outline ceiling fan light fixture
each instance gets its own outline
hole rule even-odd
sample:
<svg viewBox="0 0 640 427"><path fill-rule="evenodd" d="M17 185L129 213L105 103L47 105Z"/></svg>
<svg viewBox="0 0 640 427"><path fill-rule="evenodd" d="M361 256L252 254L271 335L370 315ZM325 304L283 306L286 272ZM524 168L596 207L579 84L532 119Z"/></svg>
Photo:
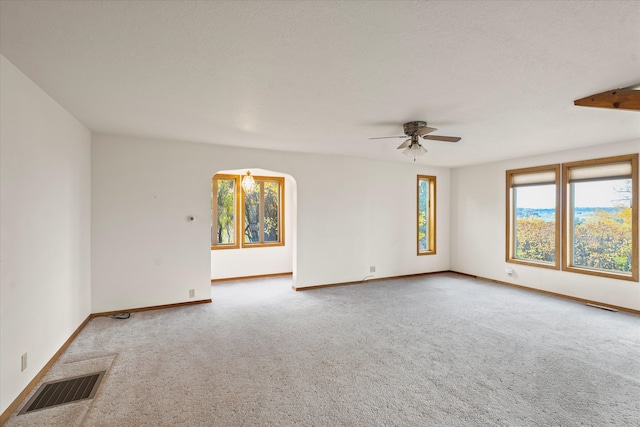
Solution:
<svg viewBox="0 0 640 427"><path fill-rule="evenodd" d="M403 154L409 157L413 157L414 162L416 158L420 157L426 154L427 150L419 143L412 143L410 146L403 150Z"/></svg>

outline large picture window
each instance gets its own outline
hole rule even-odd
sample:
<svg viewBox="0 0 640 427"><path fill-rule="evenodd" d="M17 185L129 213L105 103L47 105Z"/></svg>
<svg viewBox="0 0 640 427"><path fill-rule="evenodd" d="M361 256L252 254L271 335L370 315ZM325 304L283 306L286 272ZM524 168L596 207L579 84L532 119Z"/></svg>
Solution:
<svg viewBox="0 0 640 427"><path fill-rule="evenodd" d="M507 209L506 220L506 261L574 272L634 281L639 281L638 216L638 154L627 155L506 171Z"/></svg>
<svg viewBox="0 0 640 427"><path fill-rule="evenodd" d="M638 281L638 154L570 163L563 164L564 212L564 237L563 270Z"/></svg>
<svg viewBox="0 0 640 427"><path fill-rule="evenodd" d="M284 245L284 177L253 177L255 183L251 188L245 189L240 185L240 176L234 175L216 174L212 180L212 232L211 249L236 249L240 247L250 247L279 246Z"/></svg>
<svg viewBox="0 0 640 427"><path fill-rule="evenodd" d="M530 264L538 266L559 269L559 238L560 230L559 211L559 189L560 165L543 166L506 171L507 183L507 229L506 234L507 238L506 261L515 263Z"/></svg>
<svg viewBox="0 0 640 427"><path fill-rule="evenodd" d="M432 176L418 175L417 180L417 251L418 255L430 255L436 253L436 247L435 224L436 219L435 215L436 209L435 203L436 197L436 177Z"/></svg>

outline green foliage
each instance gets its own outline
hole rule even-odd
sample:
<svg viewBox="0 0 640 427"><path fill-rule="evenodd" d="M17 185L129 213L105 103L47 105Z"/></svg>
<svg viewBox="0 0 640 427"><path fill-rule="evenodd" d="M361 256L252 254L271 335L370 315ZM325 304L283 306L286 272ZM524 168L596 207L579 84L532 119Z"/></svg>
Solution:
<svg viewBox="0 0 640 427"><path fill-rule="evenodd" d="M263 242L277 242L279 238L279 207L280 201L279 186L278 182L262 181L249 192L245 194L245 220L244 241L247 243L257 243L261 242L261 238L260 233L263 233ZM260 206L261 192L264 192L264 201L263 224L260 224Z"/></svg>
<svg viewBox="0 0 640 427"><path fill-rule="evenodd" d="M218 189L217 194L217 225L216 238L218 244L231 244L235 243L235 197L234 180L224 179L217 179L217 185Z"/></svg>
<svg viewBox="0 0 640 427"><path fill-rule="evenodd" d="M275 182L264 182L264 189L265 193L264 200L265 205L264 208L264 242L277 242L279 238L279 232L278 228L279 218L279 204L280 200L279 195L279 185Z"/></svg>
<svg viewBox="0 0 640 427"><path fill-rule="evenodd" d="M251 191L245 193L245 197L244 201L245 205L245 210L244 214L245 216L244 243L253 243L260 242L259 226L260 214L259 216L260 202L260 185L256 185Z"/></svg>
<svg viewBox="0 0 640 427"><path fill-rule="evenodd" d="M418 241L420 250L424 251L428 249L428 211L429 189L429 182L426 180L420 180L418 190L419 191L418 196Z"/></svg>

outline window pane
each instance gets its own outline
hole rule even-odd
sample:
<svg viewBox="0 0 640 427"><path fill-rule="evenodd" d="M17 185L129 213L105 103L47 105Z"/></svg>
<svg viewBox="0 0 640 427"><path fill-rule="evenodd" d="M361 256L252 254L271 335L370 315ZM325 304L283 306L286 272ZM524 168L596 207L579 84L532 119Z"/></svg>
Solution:
<svg viewBox="0 0 640 427"><path fill-rule="evenodd" d="M260 190L261 186L260 184L256 184L251 191L245 192L244 206L245 210L244 235L244 243L253 243L260 242Z"/></svg>
<svg viewBox="0 0 640 427"><path fill-rule="evenodd" d="M425 251L429 250L429 212L428 208L429 194L429 181L420 179L419 181L418 208L418 239L419 251Z"/></svg>
<svg viewBox="0 0 640 427"><path fill-rule="evenodd" d="M276 182L271 182L267 181L263 183L264 187L264 242L279 242L279 204L280 199L279 192L279 184Z"/></svg>
<svg viewBox="0 0 640 427"><path fill-rule="evenodd" d="M556 185L537 185L526 187L517 187L513 189L513 197L515 220L514 227L514 258L521 260L555 263L556 239L555 233L556 229Z"/></svg>
<svg viewBox="0 0 640 427"><path fill-rule="evenodd" d="M235 180L231 179L216 179L217 192L216 196L217 202L217 219L216 230L214 238L216 244L235 244L235 213L236 201Z"/></svg>
<svg viewBox="0 0 640 427"><path fill-rule="evenodd" d="M417 255L432 255L436 254L435 223L436 176L417 175L417 186Z"/></svg>
<svg viewBox="0 0 640 427"><path fill-rule="evenodd" d="M631 273L632 269L632 179L614 179L608 180L577 182L571 184L571 207L573 244L572 253L572 266L583 267L615 272Z"/></svg>

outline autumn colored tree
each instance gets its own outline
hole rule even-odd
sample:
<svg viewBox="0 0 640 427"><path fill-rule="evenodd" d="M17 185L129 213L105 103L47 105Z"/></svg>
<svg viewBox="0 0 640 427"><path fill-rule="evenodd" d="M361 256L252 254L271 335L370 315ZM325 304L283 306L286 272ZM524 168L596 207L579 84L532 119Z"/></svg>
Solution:
<svg viewBox="0 0 640 427"><path fill-rule="evenodd" d="M555 263L555 243L556 239L555 232L555 221L546 221L541 218L531 216L517 219L516 226L515 256L517 259Z"/></svg>
<svg viewBox="0 0 640 427"><path fill-rule="evenodd" d="M573 264L577 266L630 273L632 265L632 241L631 218L631 207L621 208L615 213L599 210L592 216L574 226L573 238L574 242Z"/></svg>
<svg viewBox="0 0 640 427"><path fill-rule="evenodd" d="M620 187L614 189L618 196L613 202L617 208L613 210L597 210L594 215L581 222L575 224L573 234L574 245L573 250L573 265L598 269L622 272L630 272L632 268L632 214L631 203L632 195L631 179L624 181Z"/></svg>

